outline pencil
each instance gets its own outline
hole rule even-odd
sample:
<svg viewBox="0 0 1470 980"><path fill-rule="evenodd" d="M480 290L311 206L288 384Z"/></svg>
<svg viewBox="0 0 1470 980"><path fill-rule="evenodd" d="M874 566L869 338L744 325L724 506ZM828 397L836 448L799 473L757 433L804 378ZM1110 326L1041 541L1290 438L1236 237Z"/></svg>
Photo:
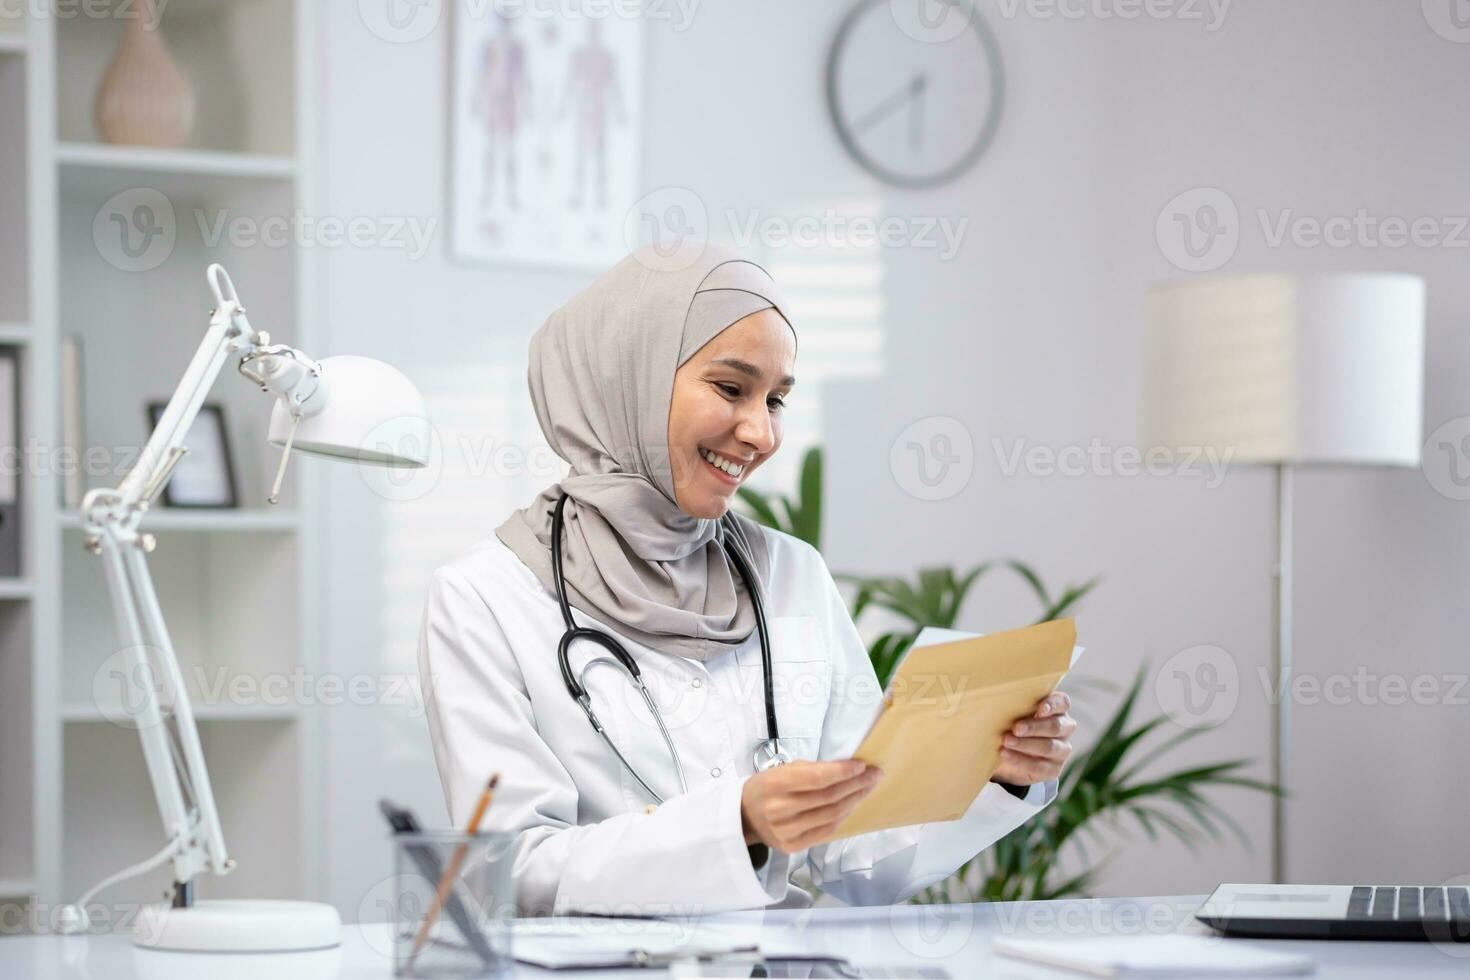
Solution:
<svg viewBox="0 0 1470 980"><path fill-rule="evenodd" d="M437 885L436 896L416 937L409 959L410 966L424 945L441 909L451 890L467 853L469 841L464 841L457 846ZM490 805L500 775L496 772L490 778L470 818L464 834L472 836L476 833Z"/></svg>

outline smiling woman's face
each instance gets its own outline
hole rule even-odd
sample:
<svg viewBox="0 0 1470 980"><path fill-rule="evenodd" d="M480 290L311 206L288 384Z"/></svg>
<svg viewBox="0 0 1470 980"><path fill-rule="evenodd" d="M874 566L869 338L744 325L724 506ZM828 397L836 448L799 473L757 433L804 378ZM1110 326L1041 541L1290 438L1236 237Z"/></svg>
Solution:
<svg viewBox="0 0 1470 980"><path fill-rule="evenodd" d="M677 502L684 512L694 517L716 519L725 515L737 488L781 445L783 402L794 383L795 337L784 319L772 308L749 315L719 333L695 353L676 373L669 418L669 444ZM731 474L709 461L712 453L738 473Z"/></svg>

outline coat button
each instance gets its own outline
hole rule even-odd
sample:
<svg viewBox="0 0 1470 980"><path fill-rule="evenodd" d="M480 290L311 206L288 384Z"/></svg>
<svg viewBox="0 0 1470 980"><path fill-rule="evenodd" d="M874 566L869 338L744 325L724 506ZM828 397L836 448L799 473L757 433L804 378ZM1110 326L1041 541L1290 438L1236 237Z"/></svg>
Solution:
<svg viewBox="0 0 1470 980"><path fill-rule="evenodd" d="M702 687L702 678L696 677L691 681L691 686L697 689Z"/></svg>
<svg viewBox="0 0 1470 980"><path fill-rule="evenodd" d="M711 769L710 773L712 777L717 778L721 776L722 770L717 767Z"/></svg>

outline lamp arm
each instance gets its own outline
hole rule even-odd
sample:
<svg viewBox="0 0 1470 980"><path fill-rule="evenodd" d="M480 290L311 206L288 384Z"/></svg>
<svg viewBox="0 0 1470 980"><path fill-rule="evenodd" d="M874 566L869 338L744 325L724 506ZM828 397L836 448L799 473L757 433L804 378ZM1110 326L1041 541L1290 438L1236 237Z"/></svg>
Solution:
<svg viewBox="0 0 1470 980"><path fill-rule="evenodd" d="M241 370L264 390L282 398L293 414L314 414L326 402L317 363L288 347L269 345L269 337L251 327L228 275L217 263L207 271L217 302L206 333L136 463L115 489L99 488L88 493L81 504L88 550L101 558L120 641L131 654L127 661L138 708L135 716L147 768L166 836L173 844L173 879L182 886L203 870L226 875L235 865L228 855L191 704L145 558L154 546L153 536L137 530L142 519L185 452L184 440L229 356L244 352ZM169 736L163 702L166 694L180 742L175 748Z"/></svg>

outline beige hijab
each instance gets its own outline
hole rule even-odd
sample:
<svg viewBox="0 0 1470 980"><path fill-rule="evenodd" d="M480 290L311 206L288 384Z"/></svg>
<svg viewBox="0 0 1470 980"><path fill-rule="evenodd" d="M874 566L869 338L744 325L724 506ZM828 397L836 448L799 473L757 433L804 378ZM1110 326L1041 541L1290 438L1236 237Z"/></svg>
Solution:
<svg viewBox="0 0 1470 980"><path fill-rule="evenodd" d="M572 467L567 478L548 488L497 528L497 534L553 593L550 546L552 510L565 492L563 557L568 602L611 629L654 650L703 660L739 644L753 632L756 622L752 602L721 544L728 537L741 550L763 589L769 579L769 557L761 527L732 511L718 520L691 517L677 506L668 445L668 425L675 371L726 327L753 313L773 307L790 325L791 319L768 272L728 249L708 243L692 267L662 272L659 253L648 246L631 254L552 314L530 342L528 377L532 402L548 445Z"/></svg>

